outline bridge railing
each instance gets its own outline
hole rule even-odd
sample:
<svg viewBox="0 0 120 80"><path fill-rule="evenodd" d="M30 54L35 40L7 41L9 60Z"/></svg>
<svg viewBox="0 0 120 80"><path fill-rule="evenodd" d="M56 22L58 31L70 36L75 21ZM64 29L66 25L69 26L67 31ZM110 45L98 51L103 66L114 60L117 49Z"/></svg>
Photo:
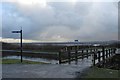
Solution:
<svg viewBox="0 0 120 80"><path fill-rule="evenodd" d="M104 62L102 63L106 62L107 58L108 59L115 54L116 48L117 47L105 46L99 46L85 47L83 48L79 46L67 46L63 48L62 48L59 53L59 64L66 63L72 64L71 63L71 61L75 61L75 65L76 64L78 63L78 59L82 59L87 58L90 56L92 56L92 59L93 65L96 65L97 63Z"/></svg>

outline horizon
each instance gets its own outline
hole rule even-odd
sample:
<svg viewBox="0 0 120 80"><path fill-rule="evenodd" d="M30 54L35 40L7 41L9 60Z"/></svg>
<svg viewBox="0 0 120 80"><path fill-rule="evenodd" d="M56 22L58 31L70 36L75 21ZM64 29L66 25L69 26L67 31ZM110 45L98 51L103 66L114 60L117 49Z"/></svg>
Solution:
<svg viewBox="0 0 120 80"><path fill-rule="evenodd" d="M70 42L74 43L72 42L76 43L81 43L94 42L116 42L120 41L120 40L109 40L105 41L101 40L91 41L79 41L78 39L78 42L74 41L76 40L70 41L39 41L25 40L23 38L23 43L72 43ZM9 43L20 43L20 39L15 39L17 41L11 41L14 39L11 40L5 39L7 40L0 40L0 42Z"/></svg>

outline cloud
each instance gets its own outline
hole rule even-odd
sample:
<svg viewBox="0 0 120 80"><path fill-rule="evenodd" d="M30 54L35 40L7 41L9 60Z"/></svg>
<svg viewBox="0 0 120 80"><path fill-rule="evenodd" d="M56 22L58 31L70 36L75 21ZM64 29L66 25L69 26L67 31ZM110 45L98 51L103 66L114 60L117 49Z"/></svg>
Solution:
<svg viewBox="0 0 120 80"><path fill-rule="evenodd" d="M24 33L24 39L29 39L43 41L73 41L74 39L78 39L81 41L100 40L112 40L117 39L117 28L118 30L117 19L118 15L117 12L118 8L116 7L117 3L107 2L97 2L99 3L93 2L77 2L73 4L72 2L52 2L32 3L26 4L28 3L12 2L6 3L5 1L2 6L2 18L3 16L2 22L3 34L3 38L18 38L18 35L11 34L11 31L14 30L19 30L21 26L22 26Z"/></svg>
<svg viewBox="0 0 120 80"><path fill-rule="evenodd" d="M0 36L0 42L3 42L14 43L12 42L16 43L20 43L20 39L7 38L3 38L2 40ZM23 39L22 41L25 43L34 42L39 42L34 40L29 40Z"/></svg>

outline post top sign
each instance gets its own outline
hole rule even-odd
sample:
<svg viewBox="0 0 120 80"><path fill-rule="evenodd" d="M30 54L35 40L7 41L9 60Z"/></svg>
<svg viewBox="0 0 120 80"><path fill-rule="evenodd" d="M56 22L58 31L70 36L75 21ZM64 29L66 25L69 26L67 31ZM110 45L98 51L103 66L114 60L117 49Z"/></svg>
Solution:
<svg viewBox="0 0 120 80"><path fill-rule="evenodd" d="M21 33L21 31L12 31L12 33Z"/></svg>
<svg viewBox="0 0 120 80"><path fill-rule="evenodd" d="M78 42L78 40L73 40L76 42Z"/></svg>

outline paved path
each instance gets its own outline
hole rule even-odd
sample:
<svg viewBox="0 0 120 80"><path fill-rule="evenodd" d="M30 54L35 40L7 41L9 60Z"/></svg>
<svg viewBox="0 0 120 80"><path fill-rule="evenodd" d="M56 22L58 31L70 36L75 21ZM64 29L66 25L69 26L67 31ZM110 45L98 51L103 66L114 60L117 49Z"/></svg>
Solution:
<svg viewBox="0 0 120 80"><path fill-rule="evenodd" d="M3 78L75 78L77 74L82 72L83 71L87 68L91 66L91 59L83 59L85 60L80 60L78 64L78 65L73 64L75 63L74 61L71 65L65 64L60 64L62 65L56 64L31 64L33 65L29 64L6 64L2 65L2 70L3 70L2 72Z"/></svg>

